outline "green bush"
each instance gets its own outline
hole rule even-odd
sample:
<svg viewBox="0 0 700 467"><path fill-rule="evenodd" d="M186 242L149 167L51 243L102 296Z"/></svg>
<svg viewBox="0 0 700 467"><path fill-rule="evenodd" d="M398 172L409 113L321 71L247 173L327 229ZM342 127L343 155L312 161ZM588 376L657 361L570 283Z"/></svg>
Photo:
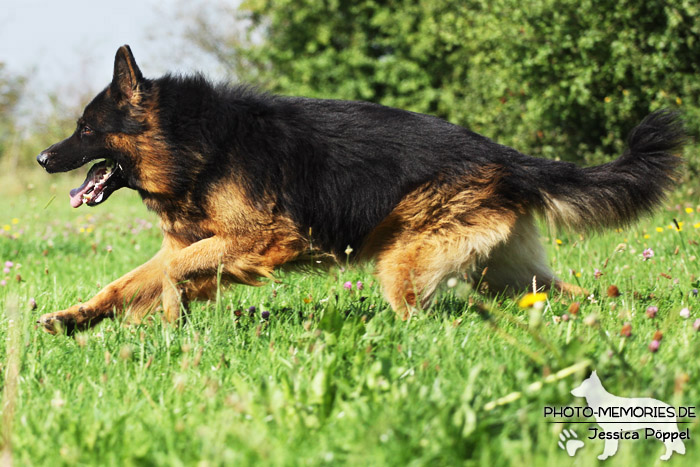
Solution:
<svg viewBox="0 0 700 467"><path fill-rule="evenodd" d="M5 70L5 64L0 61L0 156L1 158L14 135L14 112L21 96L25 80L24 78L12 75Z"/></svg>
<svg viewBox="0 0 700 467"><path fill-rule="evenodd" d="M200 22L200 44L235 63L239 77L276 92L317 97L369 100L419 112L434 114L532 154L593 162L603 155L621 152L627 132L650 111L660 107L682 108L693 132L700 128L700 21L700 5L692 0L645 1L605 0L448 0L432 1L248 0L236 12L246 20L244 35L215 38Z"/></svg>

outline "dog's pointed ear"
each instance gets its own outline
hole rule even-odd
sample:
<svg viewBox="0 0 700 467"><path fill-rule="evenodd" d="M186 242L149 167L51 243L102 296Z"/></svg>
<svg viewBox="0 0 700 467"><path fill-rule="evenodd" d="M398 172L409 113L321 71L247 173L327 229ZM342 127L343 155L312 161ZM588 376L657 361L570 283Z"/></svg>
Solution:
<svg viewBox="0 0 700 467"><path fill-rule="evenodd" d="M138 92L140 85L144 79L142 73L137 65L132 52L128 45L124 45L118 49L115 58L113 79L111 85L111 91L116 96L122 97L129 101L133 101Z"/></svg>
<svg viewBox="0 0 700 467"><path fill-rule="evenodd" d="M597 370L594 370L591 374L590 378L594 379L599 381L600 380L598 376L597 375Z"/></svg>

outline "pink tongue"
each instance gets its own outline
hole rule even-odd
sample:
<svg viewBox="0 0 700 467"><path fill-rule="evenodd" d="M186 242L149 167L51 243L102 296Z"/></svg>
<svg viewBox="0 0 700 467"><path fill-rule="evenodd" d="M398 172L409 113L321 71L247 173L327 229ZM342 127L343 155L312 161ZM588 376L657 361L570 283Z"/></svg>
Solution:
<svg viewBox="0 0 700 467"><path fill-rule="evenodd" d="M80 206L84 203L83 195L88 192L91 188L95 187L97 181L101 179L101 177L105 175L106 171L106 162L99 162L91 167L87 175L85 180L81 186L70 191L70 203L73 208L76 208Z"/></svg>
<svg viewBox="0 0 700 467"><path fill-rule="evenodd" d="M93 180L88 176L81 186L70 191L70 203L73 208L77 208L83 204L83 194L87 192L94 184Z"/></svg>

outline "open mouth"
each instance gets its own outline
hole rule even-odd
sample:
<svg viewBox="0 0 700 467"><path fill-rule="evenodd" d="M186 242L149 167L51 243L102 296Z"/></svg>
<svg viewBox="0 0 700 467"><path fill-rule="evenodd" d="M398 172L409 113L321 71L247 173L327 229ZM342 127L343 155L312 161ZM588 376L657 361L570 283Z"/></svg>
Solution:
<svg viewBox="0 0 700 467"><path fill-rule="evenodd" d="M118 163L110 159L106 159L92 166L87 175L85 180L81 186L70 190L70 203L73 208L79 207L83 204L90 206L94 206L103 202L117 189L123 186L122 174L122 170Z"/></svg>

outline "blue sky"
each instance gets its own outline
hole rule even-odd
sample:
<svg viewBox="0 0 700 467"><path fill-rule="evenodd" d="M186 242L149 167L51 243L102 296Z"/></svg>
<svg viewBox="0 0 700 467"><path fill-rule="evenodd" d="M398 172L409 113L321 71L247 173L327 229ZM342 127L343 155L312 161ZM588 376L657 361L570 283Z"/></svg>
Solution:
<svg viewBox="0 0 700 467"><path fill-rule="evenodd" d="M121 44L129 44L145 76L154 77L168 71L188 71L201 70L216 75L218 67L209 57L186 45L183 39L187 14L197 7L209 8L223 1L208 2L201 0L121 0L115 1L41 0L3 0L0 12L0 59L10 71L29 76L31 83L32 99L42 100L41 96L51 92L56 92L64 102L70 105L104 87L110 81L115 51Z"/></svg>

